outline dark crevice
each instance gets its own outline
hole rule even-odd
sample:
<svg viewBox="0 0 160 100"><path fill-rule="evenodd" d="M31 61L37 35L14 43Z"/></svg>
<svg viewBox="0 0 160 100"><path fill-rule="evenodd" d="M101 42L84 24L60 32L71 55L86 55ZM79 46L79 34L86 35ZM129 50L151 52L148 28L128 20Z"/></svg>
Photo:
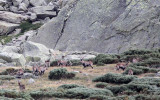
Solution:
<svg viewBox="0 0 160 100"><path fill-rule="evenodd" d="M63 23L63 25L59 36L55 44L54 49L55 49L58 43L62 36L63 35L66 24L66 23L68 19L69 18L66 18Z"/></svg>

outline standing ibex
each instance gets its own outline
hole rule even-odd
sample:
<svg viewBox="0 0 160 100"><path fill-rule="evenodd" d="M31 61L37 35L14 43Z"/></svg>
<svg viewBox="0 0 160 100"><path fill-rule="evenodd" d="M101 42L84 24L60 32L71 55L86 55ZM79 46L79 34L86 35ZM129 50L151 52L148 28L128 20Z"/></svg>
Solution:
<svg viewBox="0 0 160 100"><path fill-rule="evenodd" d="M129 68L128 75L133 75L133 71L134 70L130 69Z"/></svg>
<svg viewBox="0 0 160 100"><path fill-rule="evenodd" d="M25 89L25 85L23 84L18 80L18 83L20 91L24 91Z"/></svg>
<svg viewBox="0 0 160 100"><path fill-rule="evenodd" d="M128 65L129 62L125 63L123 63L125 62L121 63L116 64L115 68L116 66L116 70L122 69L124 71Z"/></svg>
<svg viewBox="0 0 160 100"><path fill-rule="evenodd" d="M91 61L85 61L82 59L81 58L81 62L84 68L89 67L91 67L93 70L93 62Z"/></svg>
<svg viewBox="0 0 160 100"><path fill-rule="evenodd" d="M67 66L72 66L72 62L68 60L68 61L63 60L59 60L58 62L57 60L57 65L60 66L64 66L62 67Z"/></svg>

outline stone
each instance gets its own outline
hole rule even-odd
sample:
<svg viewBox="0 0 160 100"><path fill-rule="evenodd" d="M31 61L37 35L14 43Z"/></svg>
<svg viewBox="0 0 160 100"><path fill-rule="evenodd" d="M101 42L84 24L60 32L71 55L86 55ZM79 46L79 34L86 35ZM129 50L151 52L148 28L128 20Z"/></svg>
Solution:
<svg viewBox="0 0 160 100"><path fill-rule="evenodd" d="M0 6L4 6L5 5L7 1L5 0L0 0Z"/></svg>
<svg viewBox="0 0 160 100"><path fill-rule="evenodd" d="M78 60L83 59L87 60L88 59L92 59L96 57L95 55L84 54L82 55L66 55L64 59L69 60Z"/></svg>
<svg viewBox="0 0 160 100"><path fill-rule="evenodd" d="M12 53L11 53L4 52L0 53L0 59L2 59L8 62L9 63L15 63L14 67L15 66L20 66L24 67L26 62L26 61L23 55L22 54Z"/></svg>
<svg viewBox="0 0 160 100"><path fill-rule="evenodd" d="M19 51L19 49L15 46L4 46L3 49L1 49L2 52L13 53L18 53Z"/></svg>
<svg viewBox="0 0 160 100"><path fill-rule="evenodd" d="M21 33L21 29L17 28L19 29L15 29L15 31L14 31L9 35L13 36L17 35Z"/></svg>
<svg viewBox="0 0 160 100"><path fill-rule="evenodd" d="M18 8L14 6L10 6L10 11L13 12L18 12Z"/></svg>
<svg viewBox="0 0 160 100"><path fill-rule="evenodd" d="M19 25L17 24L9 23L4 21L0 21L0 35L6 35L14 31Z"/></svg>
<svg viewBox="0 0 160 100"><path fill-rule="evenodd" d="M25 3L21 3L20 5L19 3L19 10L22 11L27 11L28 9L27 10L27 5Z"/></svg>
<svg viewBox="0 0 160 100"><path fill-rule="evenodd" d="M45 62L46 58L47 60L49 56L49 49L43 45L38 43L30 42L32 41L28 41L24 43L24 53L22 53L26 56L24 57L40 57L42 62Z"/></svg>
<svg viewBox="0 0 160 100"><path fill-rule="evenodd" d="M52 9L54 9L54 6L36 6L38 7L33 7L31 8L31 12L35 13L37 16L37 18L41 19L45 19L47 17L51 18L56 16L56 12Z"/></svg>
<svg viewBox="0 0 160 100"><path fill-rule="evenodd" d="M22 3L23 0L12 0L13 4L13 6L18 7L20 3Z"/></svg>
<svg viewBox="0 0 160 100"><path fill-rule="evenodd" d="M29 85L30 84L36 83L35 82L35 80L31 78L28 80Z"/></svg>
<svg viewBox="0 0 160 100"><path fill-rule="evenodd" d="M27 20L29 17L27 16L23 16L25 15L18 14L11 12L4 11L0 11L0 19L7 22L18 24L22 22L23 21Z"/></svg>
<svg viewBox="0 0 160 100"><path fill-rule="evenodd" d="M38 3L37 0L30 0L30 4L34 7L39 6L46 6L47 4L45 0L38 0Z"/></svg>
<svg viewBox="0 0 160 100"><path fill-rule="evenodd" d="M1 5L0 7L0 11L3 11L4 9Z"/></svg>

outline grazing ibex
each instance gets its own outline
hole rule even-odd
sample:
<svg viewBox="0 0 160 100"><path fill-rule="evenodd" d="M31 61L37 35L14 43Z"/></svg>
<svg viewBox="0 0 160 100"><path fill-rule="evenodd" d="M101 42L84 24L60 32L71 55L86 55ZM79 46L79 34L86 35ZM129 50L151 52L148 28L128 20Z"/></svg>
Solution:
<svg viewBox="0 0 160 100"><path fill-rule="evenodd" d="M127 63L122 62L124 63L120 63L116 64L115 68L116 66L116 70L122 69L124 71L128 65L128 61Z"/></svg>
<svg viewBox="0 0 160 100"><path fill-rule="evenodd" d="M25 89L25 85L23 84L18 80L18 83L20 91L24 91Z"/></svg>
<svg viewBox="0 0 160 100"><path fill-rule="evenodd" d="M59 60L58 62L57 60L57 65L59 66L63 66L61 67L66 66L72 66L72 62L71 61Z"/></svg>
<svg viewBox="0 0 160 100"><path fill-rule="evenodd" d="M39 75L43 75L46 69L47 69L46 65L40 65L36 64L32 67L32 71L34 75L38 76Z"/></svg>
<svg viewBox="0 0 160 100"><path fill-rule="evenodd" d="M85 61L82 59L81 58L81 62L84 68L89 67L91 67L93 70L93 62L91 61Z"/></svg>
<svg viewBox="0 0 160 100"><path fill-rule="evenodd" d="M134 70L130 69L129 68L128 75L133 75L133 71Z"/></svg>
<svg viewBox="0 0 160 100"><path fill-rule="evenodd" d="M24 70L22 69L18 69L17 74L19 76L23 75L24 74Z"/></svg>

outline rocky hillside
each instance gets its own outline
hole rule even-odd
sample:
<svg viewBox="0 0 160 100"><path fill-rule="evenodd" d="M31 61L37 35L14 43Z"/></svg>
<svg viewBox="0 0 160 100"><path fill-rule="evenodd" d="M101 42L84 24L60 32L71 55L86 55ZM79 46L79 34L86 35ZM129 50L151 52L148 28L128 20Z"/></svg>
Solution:
<svg viewBox="0 0 160 100"><path fill-rule="evenodd" d="M120 53L129 49L151 49L156 48L160 46L160 21L159 23L160 17L160 0L70 0L70 4L64 7L60 12L58 17L54 18L49 22L42 26L39 30L37 35L31 40L45 45L50 48L56 49L64 51L76 51L74 50L81 51L94 51L104 53Z"/></svg>

